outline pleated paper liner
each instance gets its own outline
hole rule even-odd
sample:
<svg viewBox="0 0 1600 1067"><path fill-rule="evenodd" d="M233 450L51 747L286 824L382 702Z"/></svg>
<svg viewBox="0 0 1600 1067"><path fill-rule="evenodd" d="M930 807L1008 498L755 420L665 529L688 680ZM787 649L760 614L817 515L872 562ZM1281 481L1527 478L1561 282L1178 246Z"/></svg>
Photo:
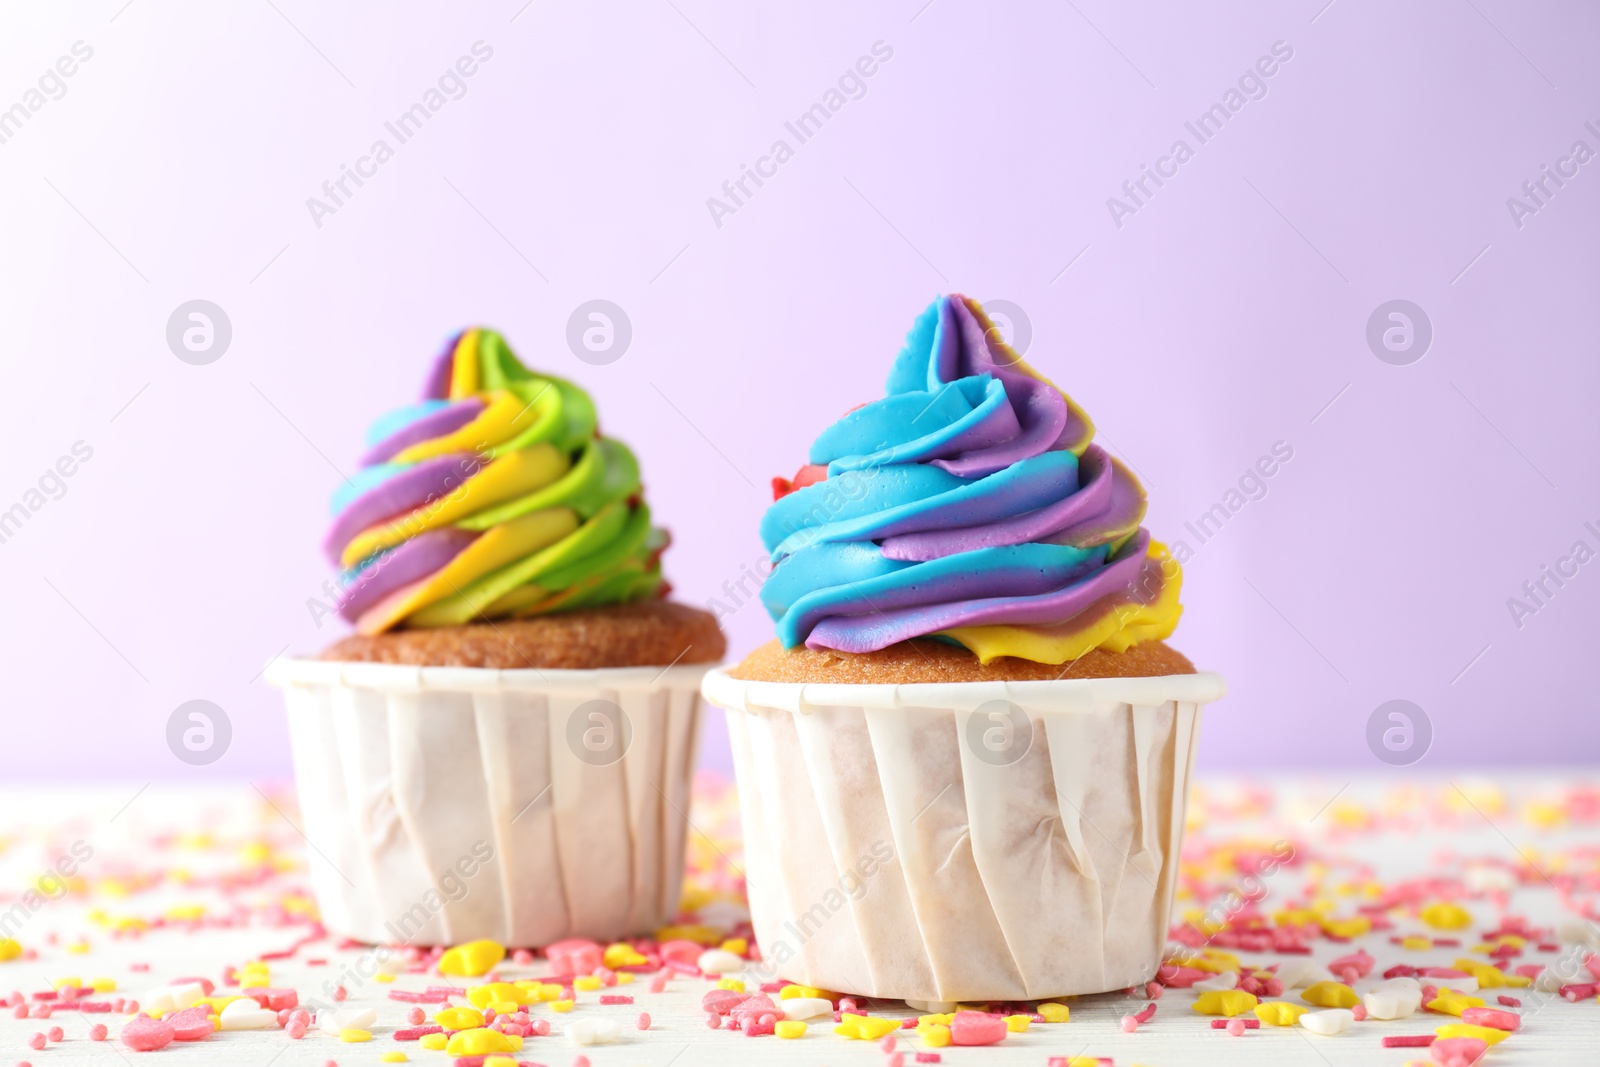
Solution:
<svg viewBox="0 0 1600 1067"><path fill-rule="evenodd" d="M928 1003L1021 1000L1119 990L1155 976L1165 943L1184 825L1184 807L1203 705L1222 697L1226 686L1216 674L1033 682L887 685L809 685L736 681L719 670L706 675L707 700L726 709L739 788L752 919L765 964L778 978L839 992Z"/></svg>
<svg viewBox="0 0 1600 1067"><path fill-rule="evenodd" d="M285 690L299 797L316 897L327 928L372 943L451 944L485 937L513 946L539 946L573 936L607 940L650 932L672 921L679 905L703 666L593 670L494 670L280 659L265 675Z"/></svg>

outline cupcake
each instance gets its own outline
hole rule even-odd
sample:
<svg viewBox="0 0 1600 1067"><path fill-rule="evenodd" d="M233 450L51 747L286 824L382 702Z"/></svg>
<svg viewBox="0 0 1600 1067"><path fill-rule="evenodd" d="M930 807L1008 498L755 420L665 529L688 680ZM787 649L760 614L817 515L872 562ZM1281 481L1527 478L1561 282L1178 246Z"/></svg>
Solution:
<svg viewBox="0 0 1600 1067"><path fill-rule="evenodd" d="M779 479L760 531L774 565L761 593L779 636L732 669L708 673L703 693L727 712L740 796L752 923L767 966L783 979L819 988L930 1005L1020 1000L1117 990L1152 978L1160 964L1179 860L1186 790L1202 708L1225 688L1165 643L1180 615L1178 562L1141 527L1147 499L1136 477L1096 444L1088 415L1011 350L974 300L940 297L918 319L890 370L885 398L856 408L821 433L794 479Z"/></svg>
<svg viewBox="0 0 1600 1067"><path fill-rule="evenodd" d="M324 548L339 573L337 610L356 630L314 658L279 660L267 676L286 691L299 796L322 921L338 933L372 943L445 944L483 939L531 947L573 937L607 939L654 930L677 912L702 676L726 649L717 623L708 613L669 601L659 559L668 542L643 499L639 464L626 445L599 433L594 403L576 384L526 369L496 332L471 328L451 341L429 374L422 400L376 421L360 471L337 489Z"/></svg>

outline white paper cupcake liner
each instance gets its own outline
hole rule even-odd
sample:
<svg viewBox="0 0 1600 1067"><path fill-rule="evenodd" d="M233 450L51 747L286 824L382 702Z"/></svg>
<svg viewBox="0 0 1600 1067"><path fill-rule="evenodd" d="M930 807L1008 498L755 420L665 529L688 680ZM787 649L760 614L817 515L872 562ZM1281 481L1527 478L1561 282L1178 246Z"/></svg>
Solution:
<svg viewBox="0 0 1600 1067"><path fill-rule="evenodd" d="M1222 696L1226 687L1216 674L1042 682L881 685L808 685L738 681L719 670L705 676L704 695L727 712L741 805L750 909L763 960L783 979L838 992L928 1002L1024 1000L1116 990L1153 978L1165 943L1181 843L1187 787L1203 705Z"/></svg>
<svg viewBox="0 0 1600 1067"><path fill-rule="evenodd" d="M265 676L285 689L298 790L314 888L325 925L341 934L372 943L449 944L487 937L512 946L539 946L572 936L606 940L651 931L671 921L679 902L703 666L593 670L498 670L279 659Z"/></svg>

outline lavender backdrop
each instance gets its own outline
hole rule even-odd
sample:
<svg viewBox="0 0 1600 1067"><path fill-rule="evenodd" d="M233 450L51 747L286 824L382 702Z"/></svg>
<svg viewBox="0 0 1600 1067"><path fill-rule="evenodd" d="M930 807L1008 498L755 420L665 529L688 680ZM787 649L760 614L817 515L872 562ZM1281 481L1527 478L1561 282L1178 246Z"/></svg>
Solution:
<svg viewBox="0 0 1600 1067"><path fill-rule="evenodd" d="M0 511L21 504L2 544L7 772L27 776L285 775L289 752L277 694L254 676L279 651L318 649L340 631L307 610L327 575L316 548L328 495L372 416L411 398L439 341L466 323L497 325L533 365L577 379L597 395L606 429L639 449L652 502L677 539L666 565L682 599L704 605L761 558L755 531L771 475L793 473L814 433L848 407L874 397L911 318L940 290L1011 302L1013 338L1098 420L1102 440L1145 477L1153 532L1190 550L1179 647L1232 682L1203 742L1204 766L1376 765L1368 721L1387 700L1414 701L1432 724L1430 765L1594 761L1600 753L1593 661L1600 601L1596 307L1600 210L1600 12L1592 3L1495 0L989 4L965 0L733 5L694 0L318 5L299 0L105 2L0 8L0 313L6 328ZM193 698L216 702L232 721L231 750L208 768L183 767L164 740L172 709ZM633 340L611 363L580 361L565 339L573 310L596 298L624 309ZM232 340L180 361L166 339L170 316L196 298L222 308ZM769 621L750 603L726 621L737 653L769 638ZM403 143L386 126L420 102L427 116ZM1246 476L1276 445L1293 456L1259 481ZM710 763L727 759L719 724L706 738ZM367 174L332 197L345 166Z"/></svg>

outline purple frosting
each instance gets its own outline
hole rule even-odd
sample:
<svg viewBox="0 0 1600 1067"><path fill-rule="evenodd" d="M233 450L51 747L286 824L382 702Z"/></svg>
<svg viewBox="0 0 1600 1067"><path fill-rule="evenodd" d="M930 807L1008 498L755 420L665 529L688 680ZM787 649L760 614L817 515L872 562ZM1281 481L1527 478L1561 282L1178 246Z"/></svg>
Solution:
<svg viewBox="0 0 1600 1067"><path fill-rule="evenodd" d="M445 527L424 532L404 542L393 550L380 556L352 577L341 593L337 606L340 615L353 622L362 614L393 592L434 573L447 564L481 535L454 527Z"/></svg>
<svg viewBox="0 0 1600 1067"><path fill-rule="evenodd" d="M344 547L362 531L385 520L404 514L434 499L448 495L479 470L482 464L480 458L469 453L458 453L425 460L403 470L355 499L336 518L324 542L325 553L337 565Z"/></svg>

